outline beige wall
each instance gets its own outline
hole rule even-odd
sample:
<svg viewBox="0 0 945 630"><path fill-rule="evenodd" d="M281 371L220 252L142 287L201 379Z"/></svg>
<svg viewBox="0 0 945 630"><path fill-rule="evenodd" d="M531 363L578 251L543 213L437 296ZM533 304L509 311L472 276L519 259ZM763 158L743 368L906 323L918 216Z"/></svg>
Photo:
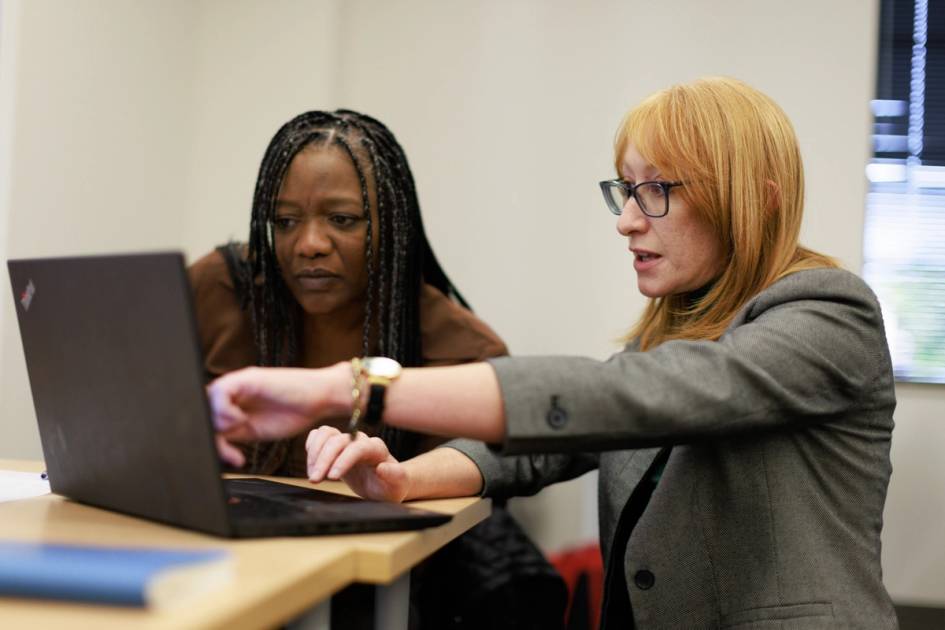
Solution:
<svg viewBox="0 0 945 630"><path fill-rule="evenodd" d="M192 124L185 154L191 165L186 179L179 247L196 256L229 239L245 240L254 186L260 159L274 131L292 116L308 109L337 107L338 59L343 53L337 30L339 5L335 0L282 0L274 4L257 0L204 0L196 3L196 39L191 71L195 86L191 106Z"/></svg>
<svg viewBox="0 0 945 630"><path fill-rule="evenodd" d="M860 268L863 210L875 49L877 0L800 0L790 3L719 0L571 2L540 0L460 2L347 0L342 2L105 1L4 0L3 35L0 46L0 233L0 251L5 257L165 247L181 247L192 257L245 230L256 167L266 142L279 124L302 109L345 106L366 111L389 123L406 149L415 173L427 228L438 255L457 285L518 354L579 353L603 358L642 306L625 248L599 198L596 182L611 175L610 145L618 119L628 106L658 87L708 74L731 74L759 86L780 102L797 126L808 169L808 216L803 235L806 244L839 256L853 271ZM900 386L884 553L887 582L899 600L945 602L945 553L938 539L945 517L945 469L931 449L945 442L945 389ZM0 305L2 330L0 456L40 456L9 289ZM516 506L546 548L557 548L595 535L593 479L587 477Z"/></svg>
<svg viewBox="0 0 945 630"><path fill-rule="evenodd" d="M166 248L184 249L191 258L245 232L257 163L275 127L297 111L332 100L337 52L335 2L280 1L278 13L266 11L266 3L245 1L122 0L30 0L5 0L0 57L0 213L0 253L4 258ZM0 297L2 423L0 427L0 456L37 457L41 455L10 290L5 288Z"/></svg>
<svg viewBox="0 0 945 630"><path fill-rule="evenodd" d="M1 246L5 258L177 246L184 207L174 201L180 198L180 182L187 176L188 132L191 125L191 83L186 70L194 48L193 25L195 13L188 2L22 2L4 1L4 37L1 54L4 87L3 102L10 115L1 120L0 139L9 158L0 177L5 183L0 209L5 238ZM3 455L35 456L40 454L10 291L2 291L2 421L0 448Z"/></svg>

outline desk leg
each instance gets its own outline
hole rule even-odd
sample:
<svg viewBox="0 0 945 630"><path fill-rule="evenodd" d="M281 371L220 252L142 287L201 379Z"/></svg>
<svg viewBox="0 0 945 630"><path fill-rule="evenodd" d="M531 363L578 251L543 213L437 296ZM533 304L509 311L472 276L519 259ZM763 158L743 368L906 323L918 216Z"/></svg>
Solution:
<svg viewBox="0 0 945 630"><path fill-rule="evenodd" d="M409 570L389 585L377 586L366 584L352 584L333 596L331 602L331 630L407 630L409 613L410 575Z"/></svg>
<svg viewBox="0 0 945 630"><path fill-rule="evenodd" d="M331 626L330 622L331 618L331 600L326 600L285 625L286 630L330 630Z"/></svg>
<svg viewBox="0 0 945 630"><path fill-rule="evenodd" d="M408 625L410 584L410 572L408 571L390 584L376 587L375 604L375 630L407 630Z"/></svg>

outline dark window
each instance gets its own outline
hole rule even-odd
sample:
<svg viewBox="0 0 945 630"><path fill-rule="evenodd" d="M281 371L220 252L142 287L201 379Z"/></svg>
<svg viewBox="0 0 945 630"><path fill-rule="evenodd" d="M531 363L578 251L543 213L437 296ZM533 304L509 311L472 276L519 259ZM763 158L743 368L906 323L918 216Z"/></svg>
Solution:
<svg viewBox="0 0 945 630"><path fill-rule="evenodd" d="M864 253L864 276L881 300L897 380L945 383L945 0L881 0L879 51L876 97L871 104L874 116L873 157L867 168L869 187L866 206Z"/></svg>

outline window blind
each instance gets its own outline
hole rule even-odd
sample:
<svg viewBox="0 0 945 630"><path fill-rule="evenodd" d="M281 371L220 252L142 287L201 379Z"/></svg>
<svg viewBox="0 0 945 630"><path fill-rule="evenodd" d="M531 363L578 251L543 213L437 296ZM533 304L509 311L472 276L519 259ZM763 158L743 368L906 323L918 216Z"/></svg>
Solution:
<svg viewBox="0 0 945 630"><path fill-rule="evenodd" d="M945 384L945 0L881 0L879 47L876 97L871 104L874 116L873 157L866 170L869 181L864 238L864 277L880 298L897 380Z"/></svg>

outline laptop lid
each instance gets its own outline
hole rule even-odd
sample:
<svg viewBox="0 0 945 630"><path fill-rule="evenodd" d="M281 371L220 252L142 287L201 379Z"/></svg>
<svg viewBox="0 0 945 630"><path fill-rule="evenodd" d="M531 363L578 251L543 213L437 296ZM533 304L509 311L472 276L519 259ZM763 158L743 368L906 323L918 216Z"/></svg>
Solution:
<svg viewBox="0 0 945 630"><path fill-rule="evenodd" d="M204 371L183 255L177 252L14 260L8 264L40 436L52 491L82 502L212 534L244 537L380 531L422 528L448 522L451 516L394 504L369 501L259 480L230 480L224 488L203 381Z"/></svg>
<svg viewBox="0 0 945 630"><path fill-rule="evenodd" d="M219 535L231 534L203 384L203 371L182 254L164 253L11 260L8 265L40 437L52 491L82 502Z"/></svg>

